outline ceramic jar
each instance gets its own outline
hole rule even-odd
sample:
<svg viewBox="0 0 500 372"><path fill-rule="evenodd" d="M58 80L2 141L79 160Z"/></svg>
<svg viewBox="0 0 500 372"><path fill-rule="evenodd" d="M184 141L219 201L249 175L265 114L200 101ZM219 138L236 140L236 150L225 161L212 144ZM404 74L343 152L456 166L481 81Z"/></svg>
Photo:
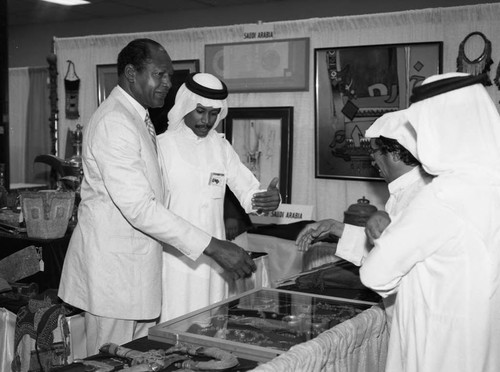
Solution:
<svg viewBox="0 0 500 372"><path fill-rule="evenodd" d="M370 204L370 201L363 196L361 199L358 199L356 204L350 205L348 209L344 213L344 223L359 226L365 226L369 218L378 210L375 206Z"/></svg>

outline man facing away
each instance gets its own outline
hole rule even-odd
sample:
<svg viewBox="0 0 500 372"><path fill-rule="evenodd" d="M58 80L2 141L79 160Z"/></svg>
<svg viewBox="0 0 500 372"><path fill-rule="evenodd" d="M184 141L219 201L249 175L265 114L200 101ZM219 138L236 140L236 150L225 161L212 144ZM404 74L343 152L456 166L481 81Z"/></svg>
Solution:
<svg viewBox="0 0 500 372"><path fill-rule="evenodd" d="M500 370L500 233L500 116L497 108L483 84L489 80L487 75L473 76L461 73L448 73L429 77L418 87L414 88L410 107L402 111L416 134L417 142L415 155L426 171L434 176L432 182L422 189L402 212L394 218L378 239L360 269L360 277L363 284L385 297L397 293L389 342L386 372L468 372L472 371L495 372Z"/></svg>

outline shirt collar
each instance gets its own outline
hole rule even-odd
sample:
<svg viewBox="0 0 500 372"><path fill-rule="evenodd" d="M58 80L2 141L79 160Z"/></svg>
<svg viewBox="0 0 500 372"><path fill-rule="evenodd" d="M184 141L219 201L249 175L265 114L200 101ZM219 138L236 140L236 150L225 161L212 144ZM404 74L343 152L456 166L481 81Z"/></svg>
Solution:
<svg viewBox="0 0 500 372"><path fill-rule="evenodd" d="M121 91L132 106L138 113L141 118L145 119L146 115L149 112L142 105L129 94L122 88L118 85L117 88Z"/></svg>
<svg viewBox="0 0 500 372"><path fill-rule="evenodd" d="M413 183L413 182L422 177L423 170L420 166L416 166L409 171L388 184L388 187L390 194L393 194Z"/></svg>

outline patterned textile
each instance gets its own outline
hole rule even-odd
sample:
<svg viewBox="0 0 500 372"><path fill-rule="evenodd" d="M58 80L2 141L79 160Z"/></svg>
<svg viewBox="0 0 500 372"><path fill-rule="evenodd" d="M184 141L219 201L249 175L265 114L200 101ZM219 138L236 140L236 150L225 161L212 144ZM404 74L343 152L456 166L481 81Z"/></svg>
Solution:
<svg viewBox="0 0 500 372"><path fill-rule="evenodd" d="M15 356L12 365L12 372L18 372L22 370L22 366L29 365L29 371L47 371L52 367L58 365L65 365L70 354L69 335L69 328L65 316L71 312L64 305L55 303L55 300L46 296L43 300L31 299L28 304L20 309L17 315L14 344ZM22 340L26 336L35 341L35 353L31 352L32 356L29 362L24 360L21 352ZM58 327L61 331L62 344L54 344L54 332Z"/></svg>

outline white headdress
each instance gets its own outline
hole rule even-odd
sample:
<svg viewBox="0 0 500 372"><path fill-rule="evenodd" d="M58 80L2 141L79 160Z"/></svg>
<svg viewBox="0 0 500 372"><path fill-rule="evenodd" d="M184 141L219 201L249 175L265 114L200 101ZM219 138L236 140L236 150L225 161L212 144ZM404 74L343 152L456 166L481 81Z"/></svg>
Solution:
<svg viewBox="0 0 500 372"><path fill-rule="evenodd" d="M428 173L438 175L454 173L473 174L483 179L500 179L500 116L493 102L483 84L483 78L476 76L472 76L462 73L448 73L429 77L419 87L415 88L411 99L414 103L408 108L402 111L416 132L417 144L416 156Z"/></svg>
<svg viewBox="0 0 500 372"><path fill-rule="evenodd" d="M222 119L224 119L228 112L227 101L226 99L228 94L227 88L224 83L214 76L207 73L195 73L188 76L185 83L179 89L176 96L174 105L168 114L168 130L178 130L184 122L184 117L196 108L198 104L208 107L222 108L212 129L215 129Z"/></svg>
<svg viewBox="0 0 500 372"><path fill-rule="evenodd" d="M367 130L364 137L371 138L377 138L381 136L395 140L409 151L413 156L417 157L417 152L416 133L414 129L410 124L404 112L400 111L385 114L376 120Z"/></svg>

